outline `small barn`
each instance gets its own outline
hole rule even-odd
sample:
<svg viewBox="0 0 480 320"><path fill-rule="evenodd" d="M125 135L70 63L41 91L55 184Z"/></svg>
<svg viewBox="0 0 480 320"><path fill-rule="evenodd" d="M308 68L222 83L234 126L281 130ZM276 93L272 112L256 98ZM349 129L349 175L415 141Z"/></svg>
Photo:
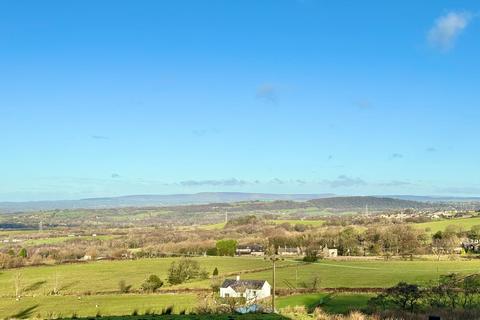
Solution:
<svg viewBox="0 0 480 320"><path fill-rule="evenodd" d="M220 288L220 297L225 298L244 298L248 302L253 302L257 300L263 299L271 296L271 287L269 283L265 280L240 280L239 276L235 279L226 279L223 283Z"/></svg>
<svg viewBox="0 0 480 320"><path fill-rule="evenodd" d="M322 251L322 253L323 257L328 258L337 257L338 255L338 250L333 248L329 248L326 246L325 246Z"/></svg>

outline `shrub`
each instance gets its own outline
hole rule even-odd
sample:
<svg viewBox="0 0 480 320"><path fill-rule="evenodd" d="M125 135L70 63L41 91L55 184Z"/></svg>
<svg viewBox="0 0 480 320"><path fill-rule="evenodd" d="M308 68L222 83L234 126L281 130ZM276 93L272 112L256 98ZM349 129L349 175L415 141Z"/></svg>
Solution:
<svg viewBox="0 0 480 320"><path fill-rule="evenodd" d="M305 255L303 259L304 262L314 262L318 261L318 251L316 250L311 248L307 248Z"/></svg>
<svg viewBox="0 0 480 320"><path fill-rule="evenodd" d="M142 284L141 287L143 291L151 292L155 292L158 289L163 286L164 283L163 282L158 276L154 275L150 275Z"/></svg>
<svg viewBox="0 0 480 320"><path fill-rule="evenodd" d="M122 293L128 293L130 290L132 286L131 285L127 285L125 281L126 280L120 280L119 283L119 292Z"/></svg>
<svg viewBox="0 0 480 320"><path fill-rule="evenodd" d="M188 258L184 258L177 262L173 261L169 269L168 282L173 285L182 283L190 279L197 278L201 274L200 270L200 266L198 262L194 260Z"/></svg>
<svg viewBox="0 0 480 320"><path fill-rule="evenodd" d="M27 250L24 248L23 248L19 251L18 256L22 258L26 258L27 256Z"/></svg>

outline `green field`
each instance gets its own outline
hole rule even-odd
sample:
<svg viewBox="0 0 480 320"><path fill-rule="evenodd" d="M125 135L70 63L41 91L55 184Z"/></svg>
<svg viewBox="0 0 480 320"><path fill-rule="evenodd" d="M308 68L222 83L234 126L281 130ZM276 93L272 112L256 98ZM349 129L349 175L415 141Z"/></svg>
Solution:
<svg viewBox="0 0 480 320"><path fill-rule="evenodd" d="M438 231L444 231L447 226L452 225L458 226L466 230L470 230L472 226L480 225L480 217L474 217L472 218L466 218L450 219L435 221L414 224L414 226L420 229L425 230L430 230L430 232L434 233Z"/></svg>
<svg viewBox="0 0 480 320"><path fill-rule="evenodd" d="M317 307L319 307L323 310L329 313L340 314L346 314L354 310L363 310L367 305L368 300L374 295L368 294L344 294L322 293L315 294L304 294L281 297L277 298L277 307L280 308L299 306L305 306L310 313Z"/></svg>
<svg viewBox="0 0 480 320"><path fill-rule="evenodd" d="M303 225L307 225L317 227L321 226L325 223L324 222L323 220L310 220L290 219L278 219L274 220L266 220L267 223L279 224L288 223L292 225L299 224ZM205 225L198 226L199 229L208 230L214 230L223 229L227 223L223 222L221 223L220 223Z"/></svg>
<svg viewBox="0 0 480 320"><path fill-rule="evenodd" d="M22 285L25 295L46 295L52 290L55 279L58 279L61 294L113 293L118 291L118 284L120 280L125 280L128 285L132 285L133 290L138 289L145 278L151 274L156 274L165 281L170 264L177 258L160 258L156 259L126 260L122 261L101 261L88 263L66 264L54 266L40 266L6 270L0 272L0 296L10 296L14 294L13 280L15 273L20 273L22 277ZM194 259L200 262L201 267L211 274L216 266L221 274L270 267L269 263L262 258L238 257L202 257ZM209 282L197 282L186 283L187 287L209 287Z"/></svg>
<svg viewBox="0 0 480 320"><path fill-rule="evenodd" d="M165 281L169 264L177 258L160 258L122 261L105 261L53 266L44 266L5 270L0 272L0 315L4 317L14 315L33 306L32 315L49 313L61 309L64 316L69 317L75 313L80 316L94 315L99 311L104 314L113 315L131 314L135 308L143 312L148 309L159 310L166 306L173 304L177 310L185 309L189 310L196 305L196 296L187 294L130 294L124 295L118 294L118 282L123 279L136 290L148 274L157 274ZM469 273L480 272L480 260L442 261L399 261L368 260L342 261L326 260L311 264L303 264L290 259L281 262L277 271L277 287L284 288L291 286L301 287L303 282L308 284L314 277L318 277L322 288L375 288L392 286L401 281L424 284L438 279L438 275L453 272ZM332 296L323 294L283 297L279 298L279 307L291 305L304 305L309 308L319 304L326 312L343 313L349 310L362 308L368 299L368 295L358 294L337 294ZM260 258L242 257L203 257L195 258L209 273L217 266L221 274L233 273L269 267L269 263ZM241 274L242 279L265 279L271 282L272 271L267 270ZM15 302L13 278L16 273L21 273L22 298ZM173 288L209 288L211 280L202 280L187 283ZM56 277L59 281L61 296L49 296Z"/></svg>
<svg viewBox="0 0 480 320"><path fill-rule="evenodd" d="M6 298L0 299L0 318L28 318L33 317L42 318L46 318L50 316L63 317L71 317L75 314L80 317L94 316L98 313L102 315L131 315L135 309L140 314L144 314L147 310L159 313L162 309L170 306L174 307L174 312L177 313L183 310L190 311L197 305L197 297L191 294L133 295L128 294L126 295L118 295L74 296L55 296L33 297L25 297L17 301L13 298ZM17 316L23 313L23 317Z"/></svg>
<svg viewBox="0 0 480 320"><path fill-rule="evenodd" d="M46 238L32 239L22 242L23 247L24 246L33 246L47 244L56 244L69 241L82 240L90 241L97 240L106 240L113 239L113 236L105 235L100 235L95 237L91 236L63 237L52 237Z"/></svg>
<svg viewBox="0 0 480 320"><path fill-rule="evenodd" d="M471 273L480 272L480 260L462 261L389 261L377 260L369 261L365 260L361 261L334 261L328 260L312 264L295 266L277 269L277 287L287 287L286 279L292 286L300 286L302 282L310 282L316 275L319 278L321 287L328 288L349 287L347 288L373 288L393 286L400 281L404 281L424 284L430 281L438 279L438 275L455 272L466 273ZM242 278L251 279L266 279L271 282L272 275L271 271L264 271L245 274Z"/></svg>
<svg viewBox="0 0 480 320"><path fill-rule="evenodd" d="M138 314L153 313L161 313L161 310L170 306L174 307L173 312L177 313L183 310L189 312L193 311L198 302L197 296L190 294L163 294L141 295L126 294L122 295L70 296L23 297L19 302L12 298L0 299L0 318L23 317L35 317L39 318L54 317L93 317L98 314L113 316L130 315L136 310ZM333 294L321 293L319 294L308 294L279 297L276 304L279 309L289 306L305 305L310 311L319 306L328 313L347 313L352 310L359 310L365 307L371 295L363 294Z"/></svg>
<svg viewBox="0 0 480 320"><path fill-rule="evenodd" d="M223 229L225 227L226 223L224 222L220 223L206 225L202 225L198 226L199 229L206 230L216 230Z"/></svg>
<svg viewBox="0 0 480 320"><path fill-rule="evenodd" d="M277 220L269 220L267 221L271 223L278 224L289 223L293 225L298 224L303 225L307 225L317 227L321 226L325 223L324 222L323 220L302 220L298 219L294 220L279 219Z"/></svg>
<svg viewBox="0 0 480 320"><path fill-rule="evenodd" d="M282 288L290 286L301 287L303 282L308 283L315 277L319 278L321 287L329 288L348 287L368 288L389 287L400 281L423 283L437 279L438 275L453 272L469 273L480 272L480 260L442 261L385 261L381 260L343 261L334 261L328 260L312 264L302 264L288 260L283 262L284 266L277 269L277 287ZM61 294L76 294L117 293L119 280L123 280L135 290L139 288L143 280L150 274L156 274L161 278L166 280L168 268L176 258L162 258L121 261L104 261L53 266L44 266L5 270L0 273L0 295L6 297L14 295L13 278L16 273L21 273L23 291L25 296L40 295L48 295L52 290L55 279L58 279ZM264 268L268 268L270 264L261 258L239 257L204 257L195 259L210 273L216 266L222 274L232 273ZM270 270L242 274L241 277L247 279L264 279L271 281L272 274ZM177 286L181 288L209 288L210 280L197 280ZM164 284L167 289L169 284Z"/></svg>
<svg viewBox="0 0 480 320"><path fill-rule="evenodd" d="M301 287L303 282L309 284L315 276L320 280L320 287L327 288L381 288L395 285L400 281L404 281L422 284L437 280L439 275L455 272L467 274L480 272L480 260L462 260L454 261L418 260L412 261L394 260L390 261L380 260L366 260L342 261L326 260L311 264L304 264L285 259L285 263L290 263L285 267L277 268L277 288ZM272 282L272 274L270 270L242 274L241 277L245 279L265 279ZM209 287L210 280L202 280L194 283L194 287ZM178 287L191 287L193 284L185 284Z"/></svg>
<svg viewBox="0 0 480 320"><path fill-rule="evenodd" d="M0 230L0 236L7 236L18 235L31 234L38 233L39 231L35 229L36 230Z"/></svg>
<svg viewBox="0 0 480 320"><path fill-rule="evenodd" d="M162 315L160 319L164 320L289 320L294 319L280 314L272 314L259 313L257 314L205 314L169 315ZM101 319L104 320L148 320L152 319L157 320L159 319L159 315L139 315L137 316L102 316ZM91 316L90 318L78 318L78 317L74 319L85 319L92 320ZM302 318L303 319L313 319L310 317ZM301 320L297 316L295 319Z"/></svg>

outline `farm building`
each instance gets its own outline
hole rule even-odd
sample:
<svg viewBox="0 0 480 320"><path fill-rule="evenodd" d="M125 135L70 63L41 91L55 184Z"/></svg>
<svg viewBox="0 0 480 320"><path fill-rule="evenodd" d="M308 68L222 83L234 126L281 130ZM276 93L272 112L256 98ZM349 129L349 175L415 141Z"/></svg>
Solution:
<svg viewBox="0 0 480 320"><path fill-rule="evenodd" d="M297 256L302 255L302 252L300 248L298 247L288 247L284 246L286 247L279 247L278 250L278 254L282 256Z"/></svg>
<svg viewBox="0 0 480 320"><path fill-rule="evenodd" d="M240 275L235 279L226 279L223 283L220 288L220 297L225 298L245 298L247 302L251 302L269 297L271 294L271 287L269 283L265 280L240 280Z"/></svg>
<svg viewBox="0 0 480 320"><path fill-rule="evenodd" d="M337 257L338 255L338 250L336 249L329 248L326 246L322 249L322 253L323 257L327 258L330 257Z"/></svg>
<svg viewBox="0 0 480 320"><path fill-rule="evenodd" d="M462 247L465 251L469 252L478 253L480 252L480 241L475 239L474 240L470 239L467 239L469 240L462 243Z"/></svg>
<svg viewBox="0 0 480 320"><path fill-rule="evenodd" d="M236 250L236 254L239 255L249 255L260 256L264 255L264 250L263 246L257 245L250 245L248 246L238 246Z"/></svg>

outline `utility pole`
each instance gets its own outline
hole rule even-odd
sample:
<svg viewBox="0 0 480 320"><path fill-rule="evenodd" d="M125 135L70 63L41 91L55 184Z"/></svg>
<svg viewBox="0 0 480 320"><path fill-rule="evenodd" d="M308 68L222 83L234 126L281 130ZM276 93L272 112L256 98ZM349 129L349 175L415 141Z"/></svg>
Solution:
<svg viewBox="0 0 480 320"><path fill-rule="evenodd" d="M276 286L276 262L282 260L282 259L275 254L274 254L266 258L272 262L273 279L272 294L272 312L275 313L276 311L275 306Z"/></svg>
<svg viewBox="0 0 480 320"><path fill-rule="evenodd" d="M296 270L295 277L295 288L297 291L298 285L298 264L296 264L296 268L295 272Z"/></svg>

